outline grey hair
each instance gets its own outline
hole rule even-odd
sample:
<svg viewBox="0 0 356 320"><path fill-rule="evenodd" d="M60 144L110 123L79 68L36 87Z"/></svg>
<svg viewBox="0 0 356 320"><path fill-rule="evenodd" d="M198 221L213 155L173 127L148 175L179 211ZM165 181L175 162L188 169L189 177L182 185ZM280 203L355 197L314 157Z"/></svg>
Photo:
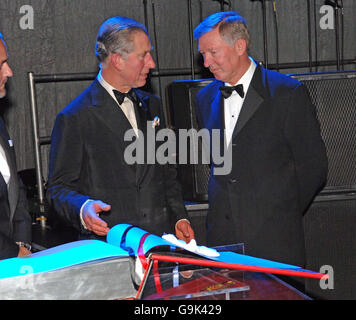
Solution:
<svg viewBox="0 0 356 320"><path fill-rule="evenodd" d="M228 11L226 12L220 12L213 14L208 17L198 25L194 31L194 35L195 39L198 39L206 33L211 31L218 27L219 33L223 40L227 42L231 47L239 39L245 39L247 46L249 50L251 41L249 32L247 27L246 20L235 11Z"/></svg>
<svg viewBox="0 0 356 320"><path fill-rule="evenodd" d="M105 21L100 28L97 37L95 48L95 53L101 68L105 68L106 64L106 60L111 53L119 53L125 60L129 53L133 51L134 47L133 39L133 35L138 32L144 32L148 37L148 33L145 27L140 23L132 19L124 17L114 17Z"/></svg>

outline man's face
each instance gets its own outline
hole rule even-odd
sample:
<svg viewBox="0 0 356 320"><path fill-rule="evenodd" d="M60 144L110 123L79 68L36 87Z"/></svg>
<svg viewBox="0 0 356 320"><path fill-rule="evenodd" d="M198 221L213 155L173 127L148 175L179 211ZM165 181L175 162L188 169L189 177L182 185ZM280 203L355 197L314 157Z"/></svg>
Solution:
<svg viewBox="0 0 356 320"><path fill-rule="evenodd" d="M6 96L6 90L5 85L7 81L8 78L13 76L12 70L8 64L7 59L8 59L7 50L5 43L1 40L0 41L0 98L2 98Z"/></svg>
<svg viewBox="0 0 356 320"><path fill-rule="evenodd" d="M132 52L128 54L124 60L124 64L121 75L123 78L126 85L131 88L136 88L141 87L145 85L147 76L150 70L156 66L151 55L151 44L147 36L144 32L138 31L133 36L133 40L134 48Z"/></svg>
<svg viewBox="0 0 356 320"><path fill-rule="evenodd" d="M241 56L237 48L237 45L231 46L226 42L222 39L219 33L218 28L216 28L211 31L206 33L200 37L199 42L199 50L202 55L204 59L204 66L210 70L214 75L214 77L218 80L232 84L235 84L239 79L240 67L240 58Z"/></svg>

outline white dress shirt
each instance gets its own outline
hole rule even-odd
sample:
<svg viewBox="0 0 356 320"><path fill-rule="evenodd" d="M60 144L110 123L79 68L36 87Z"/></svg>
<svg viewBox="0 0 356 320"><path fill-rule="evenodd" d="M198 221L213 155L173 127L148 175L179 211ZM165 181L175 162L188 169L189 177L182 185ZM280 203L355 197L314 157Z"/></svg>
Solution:
<svg viewBox="0 0 356 320"><path fill-rule="evenodd" d="M244 99L234 90L230 97L224 100L224 112L225 124L226 142L228 146L231 141L232 135L238 119L241 109L249 87L251 81L256 68L256 63L250 58L251 61L250 66L246 72L234 86L239 84L243 84L244 95ZM231 84L225 83L225 86L232 86Z"/></svg>

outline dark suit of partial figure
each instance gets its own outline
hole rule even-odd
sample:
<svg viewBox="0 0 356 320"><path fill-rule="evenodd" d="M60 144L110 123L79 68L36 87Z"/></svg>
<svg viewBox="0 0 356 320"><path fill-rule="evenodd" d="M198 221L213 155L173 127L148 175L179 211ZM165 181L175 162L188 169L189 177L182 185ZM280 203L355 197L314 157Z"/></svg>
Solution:
<svg viewBox="0 0 356 320"><path fill-rule="evenodd" d="M100 217L111 227L119 223L127 223L136 225L147 231L160 235L164 232L174 232L174 224L179 219L187 217L181 194L181 190L175 179L176 175L175 168L166 165L150 164L128 165L124 158L125 149L132 144L132 141L124 141L125 132L132 128L129 122L120 108L96 79L86 90L62 111L57 117L52 135L49 174L49 181L47 195L50 203L58 214L79 230L83 231L79 217L80 208L87 199L101 200L111 205L111 211L102 213ZM134 89L143 106L135 108L138 127L146 137L147 120L153 120L156 116L160 118L160 126L154 127L156 131L164 127L164 117L160 101L157 97L142 91Z"/></svg>
<svg viewBox="0 0 356 320"><path fill-rule="evenodd" d="M218 245L244 242L246 254L297 265L303 266L305 253L302 217L315 196L321 189L326 181L327 171L327 160L325 147L320 134L319 124L316 118L315 111L306 89L300 82L279 73L258 66L252 79L232 137L232 169L230 175L214 175L212 170L209 185L209 210L207 220L207 240L209 245ZM211 129L224 129L224 104L219 88L224 83L216 80L200 90L196 98L197 119L200 127Z"/></svg>
<svg viewBox="0 0 356 320"><path fill-rule="evenodd" d="M27 209L27 201L25 191L21 182L18 177L15 156L15 152L13 147L10 143L10 138L4 124L3 120L0 117L0 143L4 151L8 165L10 169L10 179L8 187L3 177L0 173L0 259L12 258L17 256L19 251L19 247L15 242L20 242L31 243L31 218Z"/></svg>

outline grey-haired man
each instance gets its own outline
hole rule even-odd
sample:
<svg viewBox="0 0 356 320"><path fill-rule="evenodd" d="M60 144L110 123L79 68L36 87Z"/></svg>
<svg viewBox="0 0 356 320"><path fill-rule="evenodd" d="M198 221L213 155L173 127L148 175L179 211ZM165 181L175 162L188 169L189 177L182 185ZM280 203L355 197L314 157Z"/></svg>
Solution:
<svg viewBox="0 0 356 320"><path fill-rule="evenodd" d="M143 134L138 136L147 148L147 141L145 135L148 122L158 118L162 121L153 130L164 128L164 117L161 103L158 97L138 89L144 85L149 72L155 65L151 53L151 43L145 27L136 21L125 17L113 17L104 22L99 30L95 50L101 69L95 81L57 116L52 136L49 173L48 198L55 211L79 230L84 237L101 237L106 235L111 227L119 223L126 223L138 226L152 233L159 234L175 230L177 237L189 242L195 235L189 223L182 198L180 186L177 182L175 168L168 165L142 163L128 164L124 156L125 150L130 143L123 138L129 129Z"/></svg>
<svg viewBox="0 0 356 320"><path fill-rule="evenodd" d="M327 175L327 157L315 111L305 86L298 81L287 76L264 68L249 57L250 38L245 19L233 11L216 13L208 17L198 25L194 32L194 36L199 42L199 49L204 59L204 65L214 74L215 80L199 91L196 97L197 120L201 127L210 130L221 129L221 133L225 133L224 140L232 154L232 171L225 175L214 175L215 163L211 167L211 172L209 184L209 209L207 221L207 241L209 245L218 245L243 242L247 254L297 265L304 266L305 258L303 223L303 216L315 196L325 184Z"/></svg>

